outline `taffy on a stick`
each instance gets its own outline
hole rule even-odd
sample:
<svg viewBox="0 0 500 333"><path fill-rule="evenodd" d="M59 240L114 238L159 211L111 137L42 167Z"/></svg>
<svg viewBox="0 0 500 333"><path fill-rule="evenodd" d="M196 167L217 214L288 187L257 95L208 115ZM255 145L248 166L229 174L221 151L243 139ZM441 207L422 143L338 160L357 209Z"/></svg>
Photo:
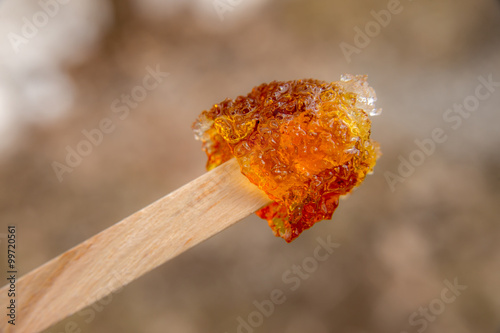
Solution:
<svg viewBox="0 0 500 333"><path fill-rule="evenodd" d="M379 153L377 144L370 140L370 122L367 115L378 113L373 104L376 99L373 90L366 83L365 77L344 76L340 82L330 83L313 80L275 82L257 87L246 97L240 97L233 101L227 100L202 114L195 126L198 138L204 140L204 148L209 156L208 168L212 170L23 276L17 283L17 321L15 327L4 320L0 322L0 332L39 332L100 299L112 293L160 265L254 212L268 220L276 234L289 242L320 219L329 218L338 204L338 196L346 193L359 184L372 169ZM10 304L7 285L0 289L0 306L6 309Z"/></svg>

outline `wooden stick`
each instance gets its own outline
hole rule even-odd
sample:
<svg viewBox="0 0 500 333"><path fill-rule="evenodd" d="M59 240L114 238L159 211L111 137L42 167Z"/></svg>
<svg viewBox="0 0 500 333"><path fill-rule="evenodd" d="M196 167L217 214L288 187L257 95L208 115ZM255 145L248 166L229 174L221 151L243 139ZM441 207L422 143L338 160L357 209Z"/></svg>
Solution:
<svg viewBox="0 0 500 333"><path fill-rule="evenodd" d="M241 173L238 163L233 159L187 184L143 209L137 212L32 271L17 281L16 303L17 307L16 326L9 325L5 316L0 322L0 332L39 332L122 287L177 255L219 232L272 201L264 193L252 184ZM0 303L4 313L9 301L7 295L8 287L4 286L0 291Z"/></svg>

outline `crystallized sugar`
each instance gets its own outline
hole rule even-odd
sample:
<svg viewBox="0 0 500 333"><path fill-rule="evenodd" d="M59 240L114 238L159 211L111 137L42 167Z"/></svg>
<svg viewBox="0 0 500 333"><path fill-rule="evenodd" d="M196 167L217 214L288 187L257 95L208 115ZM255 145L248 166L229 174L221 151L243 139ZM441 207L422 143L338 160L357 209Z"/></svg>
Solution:
<svg viewBox="0 0 500 333"><path fill-rule="evenodd" d="M375 108L376 94L366 81L366 76L343 75L340 82L330 83L311 79L280 82L275 81L255 87L247 96L240 96L233 100L227 99L201 114L193 126L196 138L203 142L203 148L208 155L207 170L211 169L234 157L240 165L242 173L268 195L275 202L257 211L257 215L267 220L275 234L289 242L296 238L302 231L309 228L315 223L325 219L330 219L339 202L339 196L347 194L362 182L366 175L372 171L379 153L378 144L370 139L370 120L367 116L379 114L380 110Z"/></svg>

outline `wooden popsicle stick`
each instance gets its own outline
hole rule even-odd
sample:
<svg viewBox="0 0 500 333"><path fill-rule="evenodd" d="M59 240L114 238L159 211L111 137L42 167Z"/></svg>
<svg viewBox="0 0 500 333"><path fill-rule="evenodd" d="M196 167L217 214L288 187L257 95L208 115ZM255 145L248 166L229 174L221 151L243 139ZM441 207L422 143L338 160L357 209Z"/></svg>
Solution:
<svg viewBox="0 0 500 333"><path fill-rule="evenodd" d="M16 305L17 309L15 326L8 324L6 317L0 320L0 332L39 332L122 287L177 255L219 232L271 202L265 193L252 184L241 173L238 163L233 159L216 168L78 245L25 275L17 281ZM8 287L4 286L0 291L0 306L5 310L9 300L7 295Z"/></svg>

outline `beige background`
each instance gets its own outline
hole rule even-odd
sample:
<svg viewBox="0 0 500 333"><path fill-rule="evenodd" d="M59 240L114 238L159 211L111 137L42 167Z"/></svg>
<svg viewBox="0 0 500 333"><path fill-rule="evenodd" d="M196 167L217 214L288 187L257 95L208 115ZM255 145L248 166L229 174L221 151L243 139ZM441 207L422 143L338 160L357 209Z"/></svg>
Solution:
<svg viewBox="0 0 500 333"><path fill-rule="evenodd" d="M274 237L265 222L253 215L136 281L109 299L47 330L52 333L68 332L66 325L74 320L79 332L237 332L238 316L246 318L255 308L253 302L268 299L273 288L283 290L287 299L254 332L335 332L358 333L415 332L425 324L410 325L409 316L442 296L445 280L457 280L468 288L426 326L424 332L497 332L500 328L500 227L498 223L500 191L499 120L500 88L484 101L455 130L442 118L448 108L474 94L480 75L500 82L500 2L491 0L401 1L401 11L348 62L338 44L354 44L355 26L362 28L374 19L370 12L384 10L391 1L300 1L233 0L221 21L211 1L170 1L150 0L69 2L61 5L44 26L15 52L8 38L10 32L20 34L24 22L41 10L40 5L7 0L0 3L0 233L6 233L6 225L15 224L18 229L18 266L23 274L203 173L205 157L191 131L191 124L200 112L227 97L236 97L262 82L313 77L334 82L343 73L368 74L384 113L373 119L372 137L379 141L384 154L365 183L340 205L332 220L320 223L291 244ZM59 182L51 166L54 161L64 162L67 146L75 148L84 137L81 130L92 130L105 116L114 120L115 132L105 135L101 144ZM407 159L417 147L413 140L430 138L434 128L442 128L448 139L392 191L385 178L386 172L397 172L400 156ZM147 67L158 67L170 75L121 121L111 109L113 101L142 83ZM329 236L341 246L292 292L282 276L287 270L313 255L317 238ZM5 242L1 242L1 269L5 271Z"/></svg>

